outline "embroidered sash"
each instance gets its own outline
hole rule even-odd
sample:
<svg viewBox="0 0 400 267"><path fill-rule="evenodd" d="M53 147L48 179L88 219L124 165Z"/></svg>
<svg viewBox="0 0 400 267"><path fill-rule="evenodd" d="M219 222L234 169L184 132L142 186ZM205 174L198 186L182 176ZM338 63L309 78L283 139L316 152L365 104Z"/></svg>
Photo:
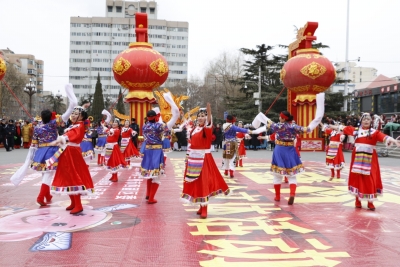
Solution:
<svg viewBox="0 0 400 267"><path fill-rule="evenodd" d="M189 182L193 182L194 181L199 177L204 163L204 159L206 151L207 150L191 150L187 159L187 169L185 179L185 181Z"/></svg>
<svg viewBox="0 0 400 267"><path fill-rule="evenodd" d="M128 145L130 138L121 138L121 148L124 148L125 149Z"/></svg>
<svg viewBox="0 0 400 267"><path fill-rule="evenodd" d="M370 175L371 166L373 150L375 149L375 146L368 145L366 144L362 144L356 143L355 146L355 156L351 172L366 175Z"/></svg>
<svg viewBox="0 0 400 267"><path fill-rule="evenodd" d="M341 142L330 141L327 153L326 158L332 160L336 157L340 143Z"/></svg>
<svg viewBox="0 0 400 267"><path fill-rule="evenodd" d="M53 156L46 160L46 166L49 168L55 164L55 162L58 162L58 159L65 150L67 146L71 146L80 147L80 144L69 142L68 143L62 146L57 150Z"/></svg>

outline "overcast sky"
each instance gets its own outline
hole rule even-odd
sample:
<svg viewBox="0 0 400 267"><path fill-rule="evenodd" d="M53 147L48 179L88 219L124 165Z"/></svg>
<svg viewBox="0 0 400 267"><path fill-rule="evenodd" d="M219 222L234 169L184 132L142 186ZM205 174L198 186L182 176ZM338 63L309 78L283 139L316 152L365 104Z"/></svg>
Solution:
<svg viewBox="0 0 400 267"><path fill-rule="evenodd" d="M195 76L202 77L207 63L225 51L234 52L243 47L252 49L263 42L267 45L290 44L295 38L294 26L301 27L308 21L315 21L320 24L316 31L317 41L331 47L322 51L331 61L344 61L346 49L346 22L347 0L248 0L244 1L226 0L158 0L158 19L177 21L187 21L189 25L189 70L188 77ZM68 83L69 67L70 16L89 17L105 17L106 0L0 0L1 8L1 27L0 48L9 48L16 53L25 54L32 54L38 59L44 60L44 89L56 92ZM349 45L349 60L361 58L358 66L378 68L378 73L389 77L400 76L400 16L400 0L350 0Z"/></svg>

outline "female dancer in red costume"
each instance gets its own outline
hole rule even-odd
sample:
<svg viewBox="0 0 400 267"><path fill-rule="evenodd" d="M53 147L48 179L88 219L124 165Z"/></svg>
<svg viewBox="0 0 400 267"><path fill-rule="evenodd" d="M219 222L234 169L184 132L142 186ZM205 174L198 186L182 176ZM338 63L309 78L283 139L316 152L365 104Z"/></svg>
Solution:
<svg viewBox="0 0 400 267"><path fill-rule="evenodd" d="M378 130L372 129L372 120L369 113L365 113L360 117L361 127L355 129L351 126L339 126L327 125L331 128L337 130L343 130L345 135L354 135L355 139L355 145L352 154L348 184L349 193L350 193L356 196L355 205L356 208L362 208L361 200L366 199L368 202L367 208L371 210L375 210L375 207L372 202L377 199L377 195L382 193L383 189L376 147L376 142L383 142L388 146L395 144L400 148L400 140L396 140L389 136L384 134Z"/></svg>
<svg viewBox="0 0 400 267"><path fill-rule="evenodd" d="M107 170L109 170L112 176L109 180L113 182L118 182L118 171L122 168L127 168L128 164L126 163L124 155L121 152L118 144L118 140L120 136L119 121L118 119L115 119L112 125L112 129L103 129L107 134L105 157L105 165Z"/></svg>
<svg viewBox="0 0 400 267"><path fill-rule="evenodd" d="M139 158L140 156L139 152L138 151L132 142L132 136L138 135L137 134L137 132L130 128L129 125L129 120L125 120L124 125L121 130L121 146L120 148L125 158L125 160L128 166L130 166L130 161L134 159L135 158Z"/></svg>
<svg viewBox="0 0 400 267"><path fill-rule="evenodd" d="M55 143L60 146L59 151L55 153L53 157L46 161L48 166L54 163L58 157L58 167L51 188L51 192L57 194L64 194L69 195L72 204L66 208L71 214L75 214L84 211L81 202L81 195L86 195L94 192L94 186L87 166L83 158L80 146L85 134L85 129L84 122L88 117L86 112L83 107L77 106L74 110L70 117L72 124L70 127L65 130L64 135L58 137Z"/></svg>
<svg viewBox="0 0 400 267"><path fill-rule="evenodd" d="M340 177L340 170L345 167L345 161L342 149L342 143L345 137L343 132L335 130L328 128L329 126L321 123L322 130L329 136L329 142L328 149L326 153L326 166L331 170L331 174L330 181L335 177L335 169L337 174L336 176L338 180Z"/></svg>
<svg viewBox="0 0 400 267"><path fill-rule="evenodd" d="M245 134L241 132L237 132L236 135L236 139L238 143L238 147L236 163L236 167L238 167L238 165L241 167L243 167L243 158L246 158L246 152L245 148L244 143ZM238 127L243 128L243 122L241 121L238 122Z"/></svg>
<svg viewBox="0 0 400 267"><path fill-rule="evenodd" d="M212 141L212 130L211 107L208 102L206 109L199 109L197 116L197 122L190 133L191 146L185 173L185 177L181 199L186 202L191 203L200 203L200 208L197 212L202 219L207 218L207 209L209 198L222 193L226 195L229 194L229 188L220 173L210 152L210 149Z"/></svg>

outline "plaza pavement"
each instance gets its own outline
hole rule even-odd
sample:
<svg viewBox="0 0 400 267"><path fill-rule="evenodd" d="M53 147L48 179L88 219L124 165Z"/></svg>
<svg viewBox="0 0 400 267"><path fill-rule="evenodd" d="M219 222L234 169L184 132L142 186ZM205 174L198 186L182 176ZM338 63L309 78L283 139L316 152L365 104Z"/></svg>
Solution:
<svg viewBox="0 0 400 267"><path fill-rule="evenodd" d="M247 151L248 158L244 160L244 167L237 168L234 179L225 178L231 190L231 195L215 197L210 200L208 219L200 219L196 213L198 207L182 204L179 200L182 182L184 152L173 152L168 154L166 172L156 197L159 203L150 205L145 201L145 183L139 178L137 168L121 172L117 183L108 182L109 174L94 162L89 166L96 190L95 196L83 197L85 211L74 217L64 210L69 203L68 197L55 195L50 206L39 208L35 201L41 183L40 174L30 171L17 188L8 181L24 160L27 150L15 150L9 153L0 148L0 266L176 266L225 266L229 267L252 266L397 266L400 259L400 248L396 245L400 237L400 222L398 214L400 202L400 174L399 158L380 158L385 193L376 203L376 211L367 210L365 206L361 209L354 209L354 197L347 193L346 179L348 175L348 167L342 173L342 178L329 181L329 173L324 164L325 152L301 152L306 171L298 176L298 188L294 206L287 205L289 190L288 185L283 183L281 202L275 202L271 176L269 170L272 152L264 150ZM218 166L221 166L221 151L212 153ZM350 162L350 152L345 152L346 163Z"/></svg>

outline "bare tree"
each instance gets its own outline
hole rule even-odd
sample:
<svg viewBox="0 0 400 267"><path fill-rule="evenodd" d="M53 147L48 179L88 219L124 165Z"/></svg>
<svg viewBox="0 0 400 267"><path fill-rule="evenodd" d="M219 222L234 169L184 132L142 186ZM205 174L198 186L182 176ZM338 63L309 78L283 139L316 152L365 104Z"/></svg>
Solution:
<svg viewBox="0 0 400 267"><path fill-rule="evenodd" d="M203 90L204 88L200 79L200 78L192 76L189 81L186 81L178 83L175 86L168 88L174 95L186 95L190 98L182 103L182 106L186 112L187 111L198 106L205 107L207 102L211 102L212 96L210 96Z"/></svg>
<svg viewBox="0 0 400 267"><path fill-rule="evenodd" d="M27 76L19 72L16 69L13 64L8 64L6 74L4 80L9 86L13 92L25 106L26 110L28 110L28 102L29 104L28 95L24 91L25 86L29 79ZM3 117L5 116L13 119L28 118L28 115L24 113L15 97L11 94L5 85L0 82L0 104L1 108L0 111Z"/></svg>
<svg viewBox="0 0 400 267"><path fill-rule="evenodd" d="M241 86L231 81L236 81L242 77L244 73L244 69L243 65L244 61L244 55L239 51L235 53L224 52L217 57L217 58L210 62L206 70L204 81L204 86L208 96L212 96L210 102L213 106L213 113L217 120L223 120L223 113L226 109L227 100L227 96L234 97L246 96L240 90Z"/></svg>

